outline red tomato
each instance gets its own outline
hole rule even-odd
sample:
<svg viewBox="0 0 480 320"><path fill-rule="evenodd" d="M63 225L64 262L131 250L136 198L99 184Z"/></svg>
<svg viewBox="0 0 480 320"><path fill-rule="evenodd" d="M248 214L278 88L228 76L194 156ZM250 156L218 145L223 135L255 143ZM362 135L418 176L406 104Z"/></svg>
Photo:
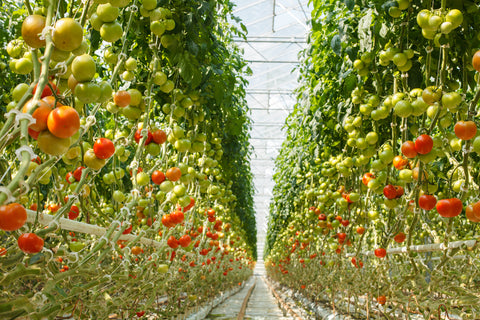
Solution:
<svg viewBox="0 0 480 320"><path fill-rule="evenodd" d="M72 172L68 172L66 175L66 182L69 184L73 183L70 181L71 176L72 177L73 177L73 173Z"/></svg>
<svg viewBox="0 0 480 320"><path fill-rule="evenodd" d="M75 169L73 173L73 177L74 177L76 181L80 181L81 179L82 171L86 168L82 166L80 166Z"/></svg>
<svg viewBox="0 0 480 320"><path fill-rule="evenodd" d="M143 136L141 134L142 129L137 129L137 130L134 135L134 140L135 138L136 143L139 143ZM147 137L145 141L144 145L147 145L152 141L153 137L152 133L148 130Z"/></svg>
<svg viewBox="0 0 480 320"><path fill-rule="evenodd" d="M396 236L395 234L394 240L395 242L400 243L404 242L406 238L406 236L403 232L399 232Z"/></svg>
<svg viewBox="0 0 480 320"><path fill-rule="evenodd" d="M189 246L191 242L191 237L188 235L184 235L178 239L178 242L181 247L185 247L184 248Z"/></svg>
<svg viewBox="0 0 480 320"><path fill-rule="evenodd" d="M41 98L43 98L47 96L52 96L54 91L57 95L59 92L55 84L51 82L49 82L44 88L41 95ZM38 84L34 87L32 94L35 95ZM53 88L53 92L52 90Z"/></svg>
<svg viewBox="0 0 480 320"><path fill-rule="evenodd" d="M319 220L324 221L327 219L326 215L324 214L320 214L318 217Z"/></svg>
<svg viewBox="0 0 480 320"><path fill-rule="evenodd" d="M128 234L132 231L133 227L131 224L129 227L124 230L122 234Z"/></svg>
<svg viewBox="0 0 480 320"><path fill-rule="evenodd" d="M155 170L152 174L151 178L154 184L160 185L166 178L165 174L161 171L159 170Z"/></svg>
<svg viewBox="0 0 480 320"><path fill-rule="evenodd" d="M182 211L178 210L177 210L172 213L171 214L171 218L172 220L175 224L179 224L183 222L184 220L184 213Z"/></svg>
<svg viewBox="0 0 480 320"><path fill-rule="evenodd" d="M423 155L428 153L432 150L433 146L433 140L429 135L425 134L424 134L418 137L415 141L415 149L418 153Z"/></svg>
<svg viewBox="0 0 480 320"><path fill-rule="evenodd" d="M394 199L397 197L397 191L394 185L389 184L384 187L383 192L384 196L389 200Z"/></svg>
<svg viewBox="0 0 480 320"><path fill-rule="evenodd" d="M415 143L412 141L407 141L403 143L401 147L401 151L404 156L408 158L415 158L417 154L417 152L415 148Z"/></svg>
<svg viewBox="0 0 480 320"><path fill-rule="evenodd" d="M100 138L95 141L93 148L96 157L100 159L107 159L111 157L115 152L115 147L112 141L106 138Z"/></svg>
<svg viewBox="0 0 480 320"><path fill-rule="evenodd" d="M394 186L394 187L396 191L396 198L400 198L404 193L404 188L400 186Z"/></svg>
<svg viewBox="0 0 480 320"><path fill-rule="evenodd" d="M449 199L444 199L440 200L436 203L436 207L437 211L442 217L451 218L459 215L461 212L463 208L463 204L461 200L457 198L453 198Z"/></svg>
<svg viewBox="0 0 480 320"><path fill-rule="evenodd" d="M377 299L377 302L381 305L385 305L386 303L386 297L382 295L383 296L379 296Z"/></svg>
<svg viewBox="0 0 480 320"><path fill-rule="evenodd" d="M170 228L175 226L175 223L173 222L170 214L166 214L162 216L162 223L165 227Z"/></svg>
<svg viewBox="0 0 480 320"><path fill-rule="evenodd" d="M72 205L70 210L68 214L69 219L73 220L77 218L79 215L79 209L76 205Z"/></svg>
<svg viewBox="0 0 480 320"><path fill-rule="evenodd" d="M27 219L27 214L26 210L22 204L16 203L10 203L12 204L4 205L0 206L0 229L7 231L11 231L16 230L22 227L25 223Z"/></svg>
<svg viewBox="0 0 480 320"><path fill-rule="evenodd" d="M376 248L374 252L375 256L377 256L379 258L383 258L385 257L387 253L385 249L383 248Z"/></svg>
<svg viewBox="0 0 480 320"><path fill-rule="evenodd" d="M32 139L37 140L40 133L39 131L36 131L30 128L28 128L28 133Z"/></svg>
<svg viewBox="0 0 480 320"><path fill-rule="evenodd" d="M177 240L174 236L170 236L167 241L167 245L173 249L176 249L179 245L178 241Z"/></svg>
<svg viewBox="0 0 480 320"><path fill-rule="evenodd" d="M436 207L435 206L437 202L436 198L432 195L428 195L424 194L425 195L420 196L418 201L419 207L425 210L431 210Z"/></svg>
<svg viewBox="0 0 480 320"><path fill-rule="evenodd" d="M28 254L32 254L40 252L43 248L44 244L44 240L35 234L33 233L27 233L23 234L19 237L17 242L20 249L24 252Z"/></svg>
<svg viewBox="0 0 480 320"><path fill-rule="evenodd" d="M344 227L347 227L349 224L349 220L348 219L346 220L342 220L341 223Z"/></svg>
<svg viewBox="0 0 480 320"><path fill-rule="evenodd" d="M477 130L476 124L472 121L459 121L455 124L454 129L455 134L459 139L464 140L469 140L475 137Z"/></svg>

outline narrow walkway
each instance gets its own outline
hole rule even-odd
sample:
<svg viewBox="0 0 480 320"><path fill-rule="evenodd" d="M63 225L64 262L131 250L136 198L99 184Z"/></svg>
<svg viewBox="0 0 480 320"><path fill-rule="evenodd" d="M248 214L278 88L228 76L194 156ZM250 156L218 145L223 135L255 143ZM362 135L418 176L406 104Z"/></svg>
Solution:
<svg viewBox="0 0 480 320"><path fill-rule="evenodd" d="M263 279L262 272L256 272L254 276L250 278L243 289L212 310L206 319L213 320L236 320L245 299L250 289L255 283L255 287L248 301L244 319L247 320L259 320L268 319L287 320L294 319L288 316L284 316L282 310L279 308L276 300L269 290Z"/></svg>

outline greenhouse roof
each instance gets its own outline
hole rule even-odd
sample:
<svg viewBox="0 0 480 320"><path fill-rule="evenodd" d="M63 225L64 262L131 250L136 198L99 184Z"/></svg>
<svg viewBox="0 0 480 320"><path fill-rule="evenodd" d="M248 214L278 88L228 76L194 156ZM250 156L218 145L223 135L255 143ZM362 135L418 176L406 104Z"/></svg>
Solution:
<svg viewBox="0 0 480 320"><path fill-rule="evenodd" d="M309 22L311 9L307 0L235 0L237 7L234 13L248 29L247 40L240 38L235 40L244 51L244 57L249 63L253 73L248 79L247 100L250 109L253 123L250 141L254 148L254 152L251 162L256 192L254 196L258 236L259 258L263 253L263 245L267 228L269 207L274 183L272 178L274 171L274 160L284 139L285 133L282 129L286 118L292 110L295 103L295 97L292 92L298 86L297 82L298 74L295 68L298 63L298 52L306 47L306 35L310 29Z"/></svg>

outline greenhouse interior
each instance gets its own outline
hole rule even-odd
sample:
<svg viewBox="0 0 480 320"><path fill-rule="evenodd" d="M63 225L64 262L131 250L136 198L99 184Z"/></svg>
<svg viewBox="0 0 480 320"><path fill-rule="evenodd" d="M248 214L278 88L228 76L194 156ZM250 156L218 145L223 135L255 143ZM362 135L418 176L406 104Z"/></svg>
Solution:
<svg viewBox="0 0 480 320"><path fill-rule="evenodd" d="M0 39L0 319L40 320L115 319L233 320L294 319L480 319L480 130L480 0L81 0L2 0Z"/></svg>

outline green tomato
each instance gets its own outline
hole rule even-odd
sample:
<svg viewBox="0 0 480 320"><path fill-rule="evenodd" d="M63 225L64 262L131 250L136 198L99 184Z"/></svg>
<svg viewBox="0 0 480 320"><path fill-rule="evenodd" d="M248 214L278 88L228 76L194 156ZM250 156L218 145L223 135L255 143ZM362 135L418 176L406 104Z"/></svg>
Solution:
<svg viewBox="0 0 480 320"><path fill-rule="evenodd" d="M373 220L377 220L379 216L379 212L376 210L370 210L368 213L368 215L369 219Z"/></svg>
<svg viewBox="0 0 480 320"><path fill-rule="evenodd" d="M403 169L399 171L399 179L405 182L411 182L413 179L413 174L412 170L408 169Z"/></svg>
<svg viewBox="0 0 480 320"><path fill-rule="evenodd" d="M372 131L372 132L367 133L365 139L368 144L372 145L376 144L379 138L377 133Z"/></svg>
<svg viewBox="0 0 480 320"><path fill-rule="evenodd" d="M167 193L171 191L174 187L174 185L171 181L167 180L164 180L160 185L160 190L163 192Z"/></svg>
<svg viewBox="0 0 480 320"><path fill-rule="evenodd" d="M69 247L72 252L78 252L84 248L85 246L85 244L81 242L76 241L74 242L70 242Z"/></svg>
<svg viewBox="0 0 480 320"><path fill-rule="evenodd" d="M163 273L164 274L168 272L169 268L169 266L165 264L162 264L158 265L157 271L160 273Z"/></svg>
<svg viewBox="0 0 480 320"><path fill-rule="evenodd" d="M186 193L186 187L182 184L178 184L180 185L176 185L173 189L173 191L177 197L181 197L185 195Z"/></svg>
<svg viewBox="0 0 480 320"><path fill-rule="evenodd" d="M379 153L379 159L383 162L381 163L387 164L391 163L393 160L393 159L395 156L393 152L393 150L389 149L385 149Z"/></svg>
<svg viewBox="0 0 480 320"><path fill-rule="evenodd" d="M113 193L113 198L115 201L120 203L124 201L125 200L125 196L123 192L119 190L115 190Z"/></svg>
<svg viewBox="0 0 480 320"><path fill-rule="evenodd" d="M480 136L477 136L473 141L473 151L477 153L478 154L480 154Z"/></svg>
<svg viewBox="0 0 480 320"><path fill-rule="evenodd" d="M147 185L150 181L150 178L148 174L144 172L138 172L136 176L137 183L139 186L143 186Z"/></svg>

